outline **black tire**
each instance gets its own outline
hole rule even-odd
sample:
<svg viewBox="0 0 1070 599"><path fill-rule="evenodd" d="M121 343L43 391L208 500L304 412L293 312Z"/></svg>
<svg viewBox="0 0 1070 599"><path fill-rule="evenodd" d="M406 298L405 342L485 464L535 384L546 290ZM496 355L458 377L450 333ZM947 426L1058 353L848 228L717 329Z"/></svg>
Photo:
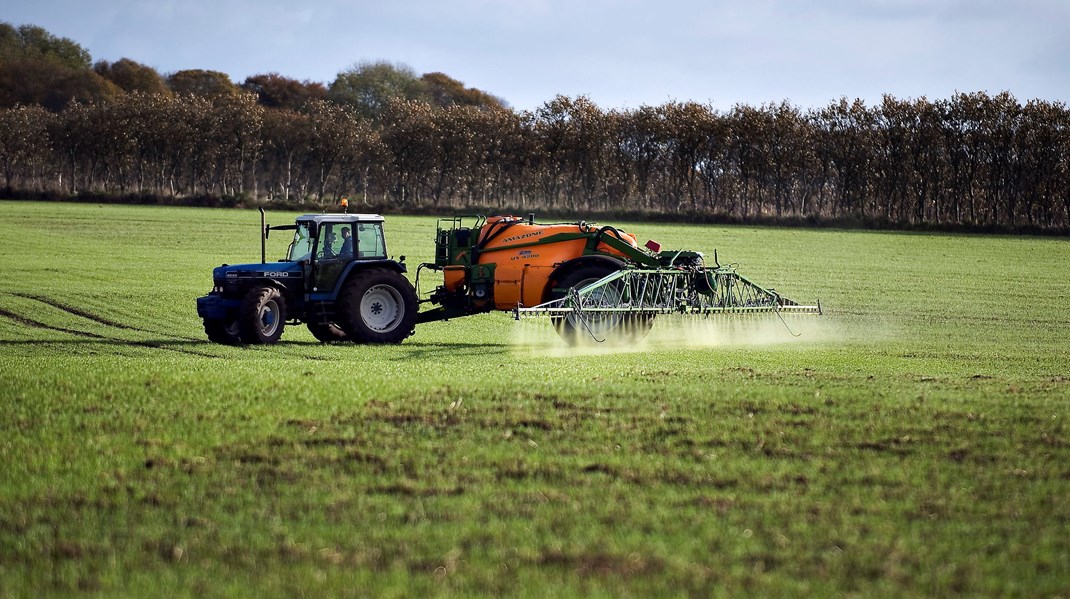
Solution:
<svg viewBox="0 0 1070 599"><path fill-rule="evenodd" d="M414 333L418 301L414 288L404 276L392 270L376 268L353 274L340 295L337 307L338 324L351 341L358 343L399 343Z"/></svg>
<svg viewBox="0 0 1070 599"><path fill-rule="evenodd" d="M204 328L209 340L215 343L227 345L237 345L241 343L238 324L236 320L226 320L203 318Z"/></svg>
<svg viewBox="0 0 1070 599"><path fill-rule="evenodd" d="M613 346L628 345L639 341L648 334L653 324L654 314L611 314L606 316L588 317L585 321L573 316L557 317L553 319L554 326L560 336L571 346L599 345L603 343ZM590 264L575 269L562 276L553 286L548 299L558 299L565 296L568 290L575 287L584 287L620 269L610 264Z"/></svg>
<svg viewBox="0 0 1070 599"><path fill-rule="evenodd" d="M326 343L340 342L348 339L344 331L337 325L333 323L306 323L309 330L314 337L321 342Z"/></svg>
<svg viewBox="0 0 1070 599"><path fill-rule="evenodd" d="M277 342L281 336L285 327L286 316L286 301L278 288L268 286L251 289L246 295L240 307L238 319L239 335L243 343L250 344L272 344Z"/></svg>

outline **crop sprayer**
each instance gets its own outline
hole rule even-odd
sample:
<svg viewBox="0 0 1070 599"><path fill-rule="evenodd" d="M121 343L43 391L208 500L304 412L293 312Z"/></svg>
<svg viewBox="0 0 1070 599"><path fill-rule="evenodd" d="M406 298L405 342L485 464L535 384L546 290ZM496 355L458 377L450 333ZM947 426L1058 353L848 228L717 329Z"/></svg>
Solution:
<svg viewBox="0 0 1070 599"><path fill-rule="evenodd" d="M383 216L372 214L311 214L298 217L293 225L269 226L261 208L261 264L223 265L213 271L213 292L197 300L198 311L210 340L227 344L275 343L287 324L303 324L322 342L399 343L412 334L417 324L497 311L509 311L517 319L546 318L568 344L600 343L629 344L645 336L658 316L730 314L821 314L821 304L802 305L745 278L731 266L719 265L715 252L712 267L706 265L703 253L689 250L664 250L653 240L640 247L635 236L612 226L598 226L584 222L542 224L529 217L464 215L438 219L434 261L418 265L416 281L424 269L441 272L444 282L422 301L406 277L405 257L388 258ZM284 260L266 262L267 235L276 230L295 231ZM431 305L419 312L419 304Z"/></svg>

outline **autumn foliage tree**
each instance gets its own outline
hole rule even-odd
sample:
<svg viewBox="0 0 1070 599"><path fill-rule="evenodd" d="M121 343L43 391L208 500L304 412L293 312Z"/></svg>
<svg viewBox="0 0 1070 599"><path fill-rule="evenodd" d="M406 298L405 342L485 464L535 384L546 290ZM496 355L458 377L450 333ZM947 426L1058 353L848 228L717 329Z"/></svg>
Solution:
<svg viewBox="0 0 1070 599"><path fill-rule="evenodd" d="M218 71L198 69L190 69L174 72L167 77L167 85L171 91L177 94L186 94L209 98L232 96L240 94L240 88L231 81L229 75Z"/></svg>
<svg viewBox="0 0 1070 599"><path fill-rule="evenodd" d="M72 40L55 36L41 27L30 25L23 25L17 28L7 23L0 22L0 61L25 59L45 62L60 65L72 69L85 69L90 66L91 58L89 52Z"/></svg>
<svg viewBox="0 0 1070 599"><path fill-rule="evenodd" d="M276 73L268 73L248 77L241 85L242 89L256 94L259 103L266 107L272 108L299 109L311 100L325 100L327 93L327 88L319 82L303 81L285 77Z"/></svg>
<svg viewBox="0 0 1070 599"><path fill-rule="evenodd" d="M457 105L484 108L505 108L505 101L477 88L467 87L461 82L441 72L426 73L419 78L423 88L423 96L431 105L443 108Z"/></svg>
<svg viewBox="0 0 1070 599"><path fill-rule="evenodd" d="M423 100L424 88L414 70L405 65L379 61L361 63L340 73L330 85L327 98L333 102L352 107L361 117L377 121L393 100Z"/></svg>
<svg viewBox="0 0 1070 599"><path fill-rule="evenodd" d="M101 60L94 64L93 71L125 92L130 93L155 94L167 94L171 93L164 78L153 68L126 58L123 58L113 63Z"/></svg>
<svg viewBox="0 0 1070 599"><path fill-rule="evenodd" d="M56 37L40 27L25 25L16 28L9 24L0 22L0 107L30 104L43 106L56 112L71 102L93 102L105 101L119 93L119 89L113 84L89 69L91 59L88 51L69 39Z"/></svg>
<svg viewBox="0 0 1070 599"><path fill-rule="evenodd" d="M0 110L0 169L3 175L5 190L10 194L15 188L16 184L24 188L33 188L50 156L51 148L47 132L52 116L39 106L20 106L12 109Z"/></svg>

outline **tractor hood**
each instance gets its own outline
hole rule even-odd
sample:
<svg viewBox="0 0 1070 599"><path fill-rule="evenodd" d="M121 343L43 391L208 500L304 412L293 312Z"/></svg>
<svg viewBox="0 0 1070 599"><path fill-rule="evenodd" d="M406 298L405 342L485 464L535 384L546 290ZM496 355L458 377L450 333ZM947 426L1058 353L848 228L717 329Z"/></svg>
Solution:
<svg viewBox="0 0 1070 599"><path fill-rule="evenodd" d="M213 280L218 284L222 284L228 280L252 278L264 278L284 281L288 279L299 280L302 276L302 269L299 262L269 262L267 263L259 263L232 265L223 265L213 270Z"/></svg>

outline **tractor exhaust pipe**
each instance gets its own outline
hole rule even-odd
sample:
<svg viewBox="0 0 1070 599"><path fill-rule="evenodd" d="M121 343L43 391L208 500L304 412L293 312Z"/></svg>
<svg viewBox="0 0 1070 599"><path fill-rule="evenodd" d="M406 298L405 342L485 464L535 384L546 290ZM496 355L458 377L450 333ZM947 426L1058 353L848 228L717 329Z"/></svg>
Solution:
<svg viewBox="0 0 1070 599"><path fill-rule="evenodd" d="M260 231L261 241L261 262L262 264L266 263L266 242L268 227L266 223L266 213L263 207L259 207L259 210L261 218L261 227Z"/></svg>

